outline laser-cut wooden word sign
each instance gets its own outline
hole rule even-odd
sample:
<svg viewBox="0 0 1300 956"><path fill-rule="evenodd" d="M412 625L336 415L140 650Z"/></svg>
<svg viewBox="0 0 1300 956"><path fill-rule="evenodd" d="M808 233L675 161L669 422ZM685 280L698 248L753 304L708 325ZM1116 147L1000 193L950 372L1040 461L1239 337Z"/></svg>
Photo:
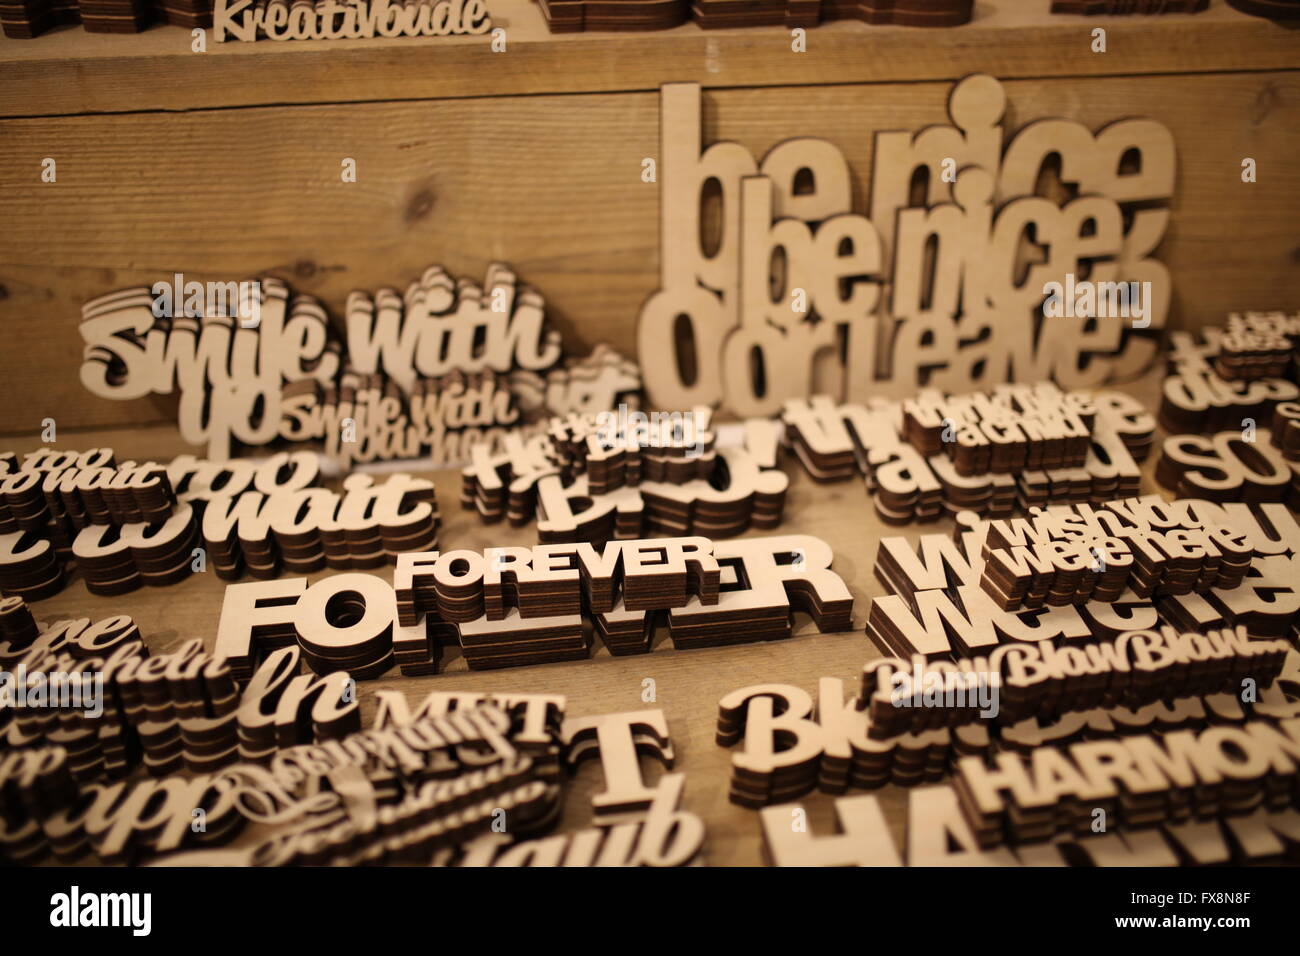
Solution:
<svg viewBox="0 0 1300 956"><path fill-rule="evenodd" d="M921 385L962 392L1008 381L1054 379L1065 387L1090 387L1143 370L1156 356L1155 332L1164 326L1171 292L1168 269L1152 256L1168 226L1175 168L1175 148L1167 127L1148 119L1125 119L1094 132L1079 122L1055 118L1032 122L1004 143L1005 91L995 78L979 74L959 81L949 99L950 125L876 134L869 219L853 212L847 159L827 141L801 137L777 145L758 163L746 147L726 141L702 148L700 86L672 83L661 89L660 205L661 287L641 307L637 350L650 400L660 409L719 404L743 416L776 414L785 401L825 390L841 400L864 402L873 395L903 396ZM1077 187L1078 197L1062 205L1035 192L1043 171L1059 155L1064 182ZM721 186L720 222L713 236L703 237L705 188L712 182ZM1021 241L1028 231L1047 252L1028 262ZM924 204L909 206L916 182L925 182ZM771 263L780 258L786 267L774 280ZM818 383L830 365L835 382Z"/></svg>
<svg viewBox="0 0 1300 956"><path fill-rule="evenodd" d="M1295 715L1295 668L1293 664L1286 689L1276 688L1268 702L1247 708L1234 693L1215 690L1203 695L1195 687L1180 688L1169 702L1117 703L1112 699L1087 702L1073 693L1058 699L1059 683L1023 707L1007 706L1015 673L1006 671L1006 685L997 683L993 672L962 669L960 662L882 659L865 666L860 698L846 700L841 679L822 677L815 709L812 696L797 685L763 684L734 690L719 701L716 743L727 748L744 741L732 760L731 801L751 808L791 799L818 787L822 792L841 793L850 787L872 789L888 783L905 786L942 780L960 755L985 755L1092 736L1212 724L1239 724L1250 716L1278 721ZM1270 659L1247 648L1245 666L1269 665Z"/></svg>
<svg viewBox="0 0 1300 956"><path fill-rule="evenodd" d="M5 831L7 855L35 859L52 848L61 859L75 859L90 849L106 862L129 862L142 857L225 842L249 821L275 826L271 835L249 850L230 853L203 851L175 857L175 863L223 865L346 862L378 862L414 852L457 846L492 828L494 807L510 810L511 832L529 833L553 816L560 788L536 777L531 760L512 745L509 716L486 704L388 730L371 730L278 750L266 764L243 763L191 779L172 777L135 783L92 784L80 794L69 785L66 752L61 746L23 752L21 758L0 763L0 816L22 829ZM432 832L425 826L434 814L445 823ZM453 806L465 812L457 821L449 817ZM205 826L192 827L198 810ZM381 800L391 805L387 812L377 809ZM410 839L387 841L396 834Z"/></svg>
<svg viewBox="0 0 1300 956"><path fill-rule="evenodd" d="M647 653L652 648L654 623L666 613L671 638L678 649L787 638L792 632L794 609L808 613L823 633L850 629L853 598L840 576L831 570L832 552L822 540L804 534L717 542L695 536L609 543L600 551L588 544L401 553L391 585L368 574L339 574L309 585L304 577L227 586L215 651L241 678L251 673L263 649L297 641L309 665L320 674L345 668L357 679L380 676L396 661L405 673L429 673L438 666L443 638L455 637L470 668L482 669L586 658L590 652L584 614L613 654Z"/></svg>
<svg viewBox="0 0 1300 956"><path fill-rule="evenodd" d="M820 22L844 19L855 19L871 24L896 24L902 26L938 27L958 26L970 21L974 5L973 0L759 0L753 3L746 0L692 0L692 10L695 20L705 29L760 25L785 25L791 27L813 27Z"/></svg>
<svg viewBox="0 0 1300 956"><path fill-rule="evenodd" d="M117 466L108 448L85 453L45 450L27 455L19 472L0 472L0 591L36 600L58 592L66 582L64 562L73 557L91 593L116 596L144 585L168 585L208 566L223 579L237 579L245 572L268 579L285 571L307 573L325 568L353 569L379 567L400 551L434 546L440 519L432 482L396 473L380 484L367 475L349 475L340 492L319 487L319 460L313 452L280 453L264 460L204 461L181 455L168 465L130 462ZM19 464L13 455L0 459L0 469ZM114 516L136 519L121 525L113 523Z"/></svg>
<svg viewBox="0 0 1300 956"><path fill-rule="evenodd" d="M0 698L0 736L11 748L57 744L70 751L69 768L76 780L120 777L141 761L157 777L185 768L192 772L208 772L236 759L261 760L278 746L338 736L360 727L356 701L347 672L333 673L322 679L298 674L302 654L297 647L284 647L269 655L241 690L228 663L204 652L199 638L192 639L170 654L150 655L131 617L119 615L92 623L83 617L39 627L22 599L8 598L0 604L0 672L14 678ZM76 675L84 685L81 694L63 695L57 675Z"/></svg>
<svg viewBox="0 0 1300 956"><path fill-rule="evenodd" d="M607 345L598 343L587 357L567 357L562 366L547 372L543 376L525 369L517 369L509 374L509 383L523 411L564 417L573 414L594 414L623 406L632 411L640 408L641 373L638 366Z"/></svg>
<svg viewBox="0 0 1300 956"><path fill-rule="evenodd" d="M1118 640L1127 632L1157 632L1126 643L1154 648L1168 643L1163 626L1182 634L1245 627L1254 638L1290 636L1300 609L1300 583L1289 579L1300 570L1300 525L1286 505L1265 502L1255 512L1248 504L1182 500L1167 503L1157 495L1112 504L1104 510L1082 505L1050 511L1061 523L1072 523L1139 551L1141 563L1150 563L1153 570L1135 575L1125 568L1131 582L1159 586L1146 598L1127 588L1115 599L1062 604L1031 611L1004 611L981 585L992 522L961 521L972 528L955 541L942 535L923 535L915 548L902 538L882 538L874 570L890 593L872 600L866 633L883 652L907 659L918 653L930 659L982 655L1015 641L1044 648L1045 657L1056 646L1069 656L1073 645ZM1238 586L1199 591L1172 558L1188 561L1195 537L1188 530L1204 530L1211 545L1237 562L1253 556ZM1143 672L1160 670L1153 655ZM1161 582L1170 574L1176 585L1172 590ZM1171 667L1181 652L1162 658ZM1029 522L1007 522L1011 529ZM1231 535L1213 529L1231 528Z"/></svg>
<svg viewBox="0 0 1300 956"><path fill-rule="evenodd" d="M567 836L526 841L497 855L512 839L489 833L454 852L446 849L435 856L435 865L557 865L561 859L564 865L682 865L697 861L703 830L692 817L669 825L664 812L678 809L681 775L663 777L653 786L647 786L640 769L639 756L647 755L670 768L674 757L662 709L582 717L564 717L565 697L532 693L489 695L474 692L434 691L413 709L400 690L377 691L375 729L400 726L428 716L443 715L489 702L511 716L510 742L533 759L539 778L558 781L561 763L571 768L589 758L599 758L605 788L591 797L597 826L581 836ZM674 840L661 826L683 827Z"/></svg>
<svg viewBox="0 0 1300 956"><path fill-rule="evenodd" d="M0 591L35 601L55 594L66 584L65 562L75 558L89 591L103 595L121 594L145 584L153 586L170 584L189 576L197 534L196 513L189 503L178 500L166 468L154 463L116 463L111 448L77 452L45 448L25 455L21 461L10 452L0 456Z"/></svg>
<svg viewBox="0 0 1300 956"><path fill-rule="evenodd" d="M82 24L87 32L110 33L131 33L143 31L155 22L174 24L188 28L211 26L211 0L101 0L83 5L77 0L24 0L24 2L0 4L0 22L7 38L33 38L59 24Z"/></svg>
<svg viewBox="0 0 1300 956"><path fill-rule="evenodd" d="M408 392L381 370L368 374L343 372L336 388L309 378L284 386L282 436L293 441L321 440L326 454L346 470L352 463L429 457L433 468L469 462L472 447L480 445L499 453L507 437L523 439L529 434L545 432L547 421L543 416L593 412L622 405L634 409L639 406L640 369L603 344L586 357L567 359L564 365L541 374L520 368L504 376L489 369L470 375L457 371L434 378L404 376L410 383Z"/></svg>
<svg viewBox="0 0 1300 956"><path fill-rule="evenodd" d="M1089 392L1062 392L1051 385L961 396L944 396L925 393L902 403L904 437L922 454L931 455L943 452L952 460L958 476L967 477L987 472L1008 473L1027 469L1078 468L1085 464L1097 410Z"/></svg>
<svg viewBox="0 0 1300 956"><path fill-rule="evenodd" d="M1296 350L1300 347L1300 312L1290 313L1280 311L1250 311L1230 313L1225 327L1211 326L1192 331L1171 331L1167 358L1170 372L1206 372L1212 370L1225 380L1288 377L1294 379Z"/></svg>
<svg viewBox="0 0 1300 956"><path fill-rule="evenodd" d="M553 867L635 867L669 867L703 865L702 853L706 830L704 821L695 814L678 809L686 778L683 773L662 776L653 792L653 799L646 811L633 817L608 821L597 819L594 826L570 833L519 842L513 845L499 834L490 833L463 846L458 852L443 851L434 857L434 866Z"/></svg>
<svg viewBox="0 0 1300 956"><path fill-rule="evenodd" d="M676 866L697 863L705 827L696 816L678 811L685 777L670 773L647 787L638 768L638 752L672 760L663 712L656 710L565 719L562 733L553 732L555 717L562 716L563 699L545 695L507 695L489 700L477 693L434 692L413 712L399 691L382 692L375 729L310 751L303 747L275 754L265 773L249 767L233 767L222 776L237 788L273 798L278 820L301 811L290 827L245 854L204 852L173 858L176 864L373 863L388 859L426 860L431 853L434 865L481 866ZM560 791L543 756L559 746L570 764L598 754L607 789L596 797L596 826L576 834L535 839L534 832L552 821ZM313 790L305 783L324 773L341 798L302 799ZM457 744L438 764L423 757L430 740ZM341 780L345 755L362 772ZM390 809L374 810L372 800L382 792ZM454 822L446 811L461 807L461 818ZM483 723L490 714L492 735L486 738ZM500 810L506 827L491 825ZM374 823L380 817L382 845Z"/></svg>
<svg viewBox="0 0 1300 956"><path fill-rule="evenodd" d="M1225 525L1206 525L1183 504L1147 502L1147 514L1154 514L1159 529L1140 529L1123 518L1126 502L1110 502L1110 508L1094 511L1085 505L1078 512L1066 506L1025 519L990 521L983 553L985 568L980 584L1002 610L1032 609L1095 601L1115 602L1127 589L1144 598L1159 590L1162 595L1237 588L1244 580L1255 554L1247 532Z"/></svg>
<svg viewBox="0 0 1300 956"><path fill-rule="evenodd" d="M564 33L588 31L642 31L666 29L686 21L691 15L689 0L537 0L551 33Z"/></svg>
<svg viewBox="0 0 1300 956"><path fill-rule="evenodd" d="M637 31L666 29L692 18L704 29L770 25L794 27L813 27L824 21L854 19L873 24L933 27L955 26L970 22L974 5L972 0L692 0L538 0L551 32L577 32L585 30Z"/></svg>
<svg viewBox="0 0 1300 956"><path fill-rule="evenodd" d="M560 781L564 758L561 736L567 700L563 695L511 693L490 694L482 692L435 690L413 706L402 690L376 690L373 695L376 705L371 729L380 731L416 723L428 717L446 717L454 712L489 704L506 714L510 718L509 738L516 749L532 758L537 773L549 781Z"/></svg>
<svg viewBox="0 0 1300 956"><path fill-rule="evenodd" d="M647 786L640 771L639 756L650 756L667 769L671 769L675 758L668 732L667 722L662 709L565 719L561 732L566 764L573 767L592 757L598 757L602 768L604 790L592 795L593 812L598 820L619 819L651 809L656 797L657 788Z"/></svg>
<svg viewBox="0 0 1300 956"><path fill-rule="evenodd" d="M1290 461L1275 444L1268 428L1251 428L1220 432L1212 435L1174 434L1164 440L1155 475L1160 484L1188 497L1195 496L1221 502L1240 501L1255 503L1284 500L1293 507L1300 503L1300 462Z"/></svg>
<svg viewBox="0 0 1300 956"><path fill-rule="evenodd" d="M266 660L241 692L227 664L202 651L200 639L194 638L172 654L148 656L138 642L100 658L47 658L43 668L33 671L20 664L17 675L76 673L94 680L103 704L99 715L83 710L37 708L29 702L16 704L4 739L13 746L59 745L70 752L69 770L79 782L124 776L141 763L151 776L163 776L183 770L193 773L211 772L237 760L263 760L279 747L336 737L359 728L359 712L347 672L318 676L297 673L301 656L297 647L280 648ZM63 669L70 662L76 671Z"/></svg>
<svg viewBox="0 0 1300 956"><path fill-rule="evenodd" d="M990 517L1005 517L1016 511L1063 502L1101 502L1137 494L1142 474L1137 462L1146 456L1152 442L1156 422L1136 399L1117 391L1063 392L1050 384L1001 386L993 392L956 396L925 392L903 402L873 401L870 406L853 403L838 405L826 396L787 400L782 410L783 441L815 481L840 481L864 474L877 516L891 525L937 519L941 514L971 511Z"/></svg>
<svg viewBox="0 0 1300 956"><path fill-rule="evenodd" d="M538 538L545 543L599 542L650 535L702 534L717 537L735 536L750 528L769 529L781 524L789 478L776 467L777 435L773 422L752 419L744 424L744 445L715 449L707 408L685 413L653 413L638 420L654 432L665 418L663 443L616 425L607 432L602 419L618 420L612 413L569 417L526 440L507 434L498 453L483 445L472 449L471 464L462 471L462 507L475 509L489 523L506 517L516 526L537 518ZM684 420L688 426L685 440L674 436L673 428Z"/></svg>
<svg viewBox="0 0 1300 956"><path fill-rule="evenodd" d="M1232 429L1242 430L1251 422L1257 428L1268 425L1276 404L1300 399L1300 388L1292 381L1282 378L1260 378L1248 380L1224 380L1211 368L1199 369L1186 367L1167 376L1162 385L1162 398L1158 413L1160 426L1172 434L1214 432Z"/></svg>
<svg viewBox="0 0 1300 956"><path fill-rule="evenodd" d="M1225 379L1249 379L1263 377L1295 377L1297 351L1300 347L1300 313L1248 311L1241 313L1230 313L1226 327L1216 339L1218 353L1215 358L1215 370Z"/></svg>
<svg viewBox="0 0 1300 956"><path fill-rule="evenodd" d="M278 41L315 39L330 40L371 38L375 37L473 35L486 33L492 26L485 0L433 0L423 3L404 3L391 0L319 0L315 2L291 2L287 0L270 0L265 4L256 4L251 0L214 0L212 23L215 39L219 42L232 39L250 42L265 38Z"/></svg>
<svg viewBox="0 0 1300 956"><path fill-rule="evenodd" d="M1300 0L1227 0L1228 4L1241 12L1252 15L1277 20L1285 20L1300 19Z"/></svg>
<svg viewBox="0 0 1300 956"><path fill-rule="evenodd" d="M994 767L975 757L960 759L954 784L962 813L981 847L1045 841L1058 832L1086 828L1092 807L1101 807L1115 829L1139 828L1164 822L1242 815L1261 809L1294 809L1294 780L1300 758L1300 718L1274 724L1252 720L1239 727L1214 727L1200 732L1182 731L1160 737L1142 736L1074 743L1064 748L1040 747L1023 756L1005 753Z"/></svg>
<svg viewBox="0 0 1300 956"><path fill-rule="evenodd" d="M106 775L113 778L126 774L134 763L124 723L116 718L115 701L107 684L109 676L125 664L140 660L146 652L138 627L129 616L120 615L93 622L86 618L60 621L48 626L37 623L29 607L19 596L0 599L0 737L7 751L49 745L64 747L69 753L68 770L79 783Z"/></svg>
<svg viewBox="0 0 1300 956"><path fill-rule="evenodd" d="M593 827L573 834L539 838L558 813L561 789L524 746L529 718L513 725L494 705L468 702L476 695L442 694L442 698L465 698L443 716L426 716L389 728L372 730L313 749L295 748L277 754L266 771L246 764L228 769L218 780L241 797L240 806L253 821L271 817L280 825L268 839L246 850L191 852L161 861L168 865L373 864L390 861L429 862L436 866L678 866L699 864L705 827L697 816L678 810L685 780L682 774L663 775L653 787L645 787L634 762L649 733L666 745L661 711L584 717L571 752L600 753L610 789L629 799L619 813L599 815Z"/></svg>
<svg viewBox="0 0 1300 956"><path fill-rule="evenodd" d="M989 849L982 847L963 813L957 793L951 786L930 786L909 790L904 850L900 854L877 798L869 795L839 798L834 803L837 827L835 833L816 835L808 828L791 826L796 814L806 821L808 812L800 805L767 808L761 814L764 855L770 865L779 866L1073 866L1118 867L1219 866L1230 863L1281 863L1300 847L1300 811L1263 808L1247 814L1202 820L1167 819L1145 829L1106 833L1093 832L1093 817L1079 834L1060 833L1050 841Z"/></svg>
<svg viewBox="0 0 1300 956"><path fill-rule="evenodd" d="M1052 0L1051 12L1055 14L1104 15L1187 13L1201 12L1209 7L1209 0Z"/></svg>
<svg viewBox="0 0 1300 956"><path fill-rule="evenodd" d="M1231 313L1226 327L1207 327L1196 332L1178 331L1171 333L1167 358L1169 374L1163 385L1159 417L1161 426L1173 433L1208 432L1242 428L1252 422L1256 428L1269 423L1275 404L1298 399L1296 354L1300 344L1300 313L1274 312Z"/></svg>
<svg viewBox="0 0 1300 956"><path fill-rule="evenodd" d="M794 798L815 789L840 794L851 788L875 789L888 783L909 786L945 779L962 757L977 756L994 765L1000 753L1024 753L1045 745L1062 746L1078 740L1219 726L1239 726L1248 720L1277 722L1294 718L1300 710L1300 654L1279 641L1287 654L1285 666L1277 672L1269 648L1254 649L1243 633L1236 640L1243 657L1235 661L1263 680L1257 701L1244 702L1238 688L1205 692L1192 683L1156 688L1165 698L1142 703L1117 702L1117 695L1061 694L1062 684L1035 687L1046 695L1017 698L1013 671L982 671L965 666L966 661L875 659L863 666L860 694L846 697L844 681L833 676L819 679L816 699L800 686L776 683L753 685L730 692L719 701L716 742L727 749L744 742L732 755L731 802L754 808Z"/></svg>
<svg viewBox="0 0 1300 956"><path fill-rule="evenodd" d="M968 753L991 748L1023 749L1044 743L1148 729L1169 730L1212 723L1239 724L1250 716L1273 719L1293 716L1296 654L1290 650L1280 671L1267 647L1257 656L1243 632L1230 637L1243 649L1241 660L1231 660L1231 666L1246 669L1254 679L1269 679L1269 699L1246 704L1237 693L1220 689L1228 682L1209 680L1156 690L1168 698L1142 702L1122 691L1094 693L1077 687L1058 698L1031 694L1027 700L1011 699L998 675L981 671L966 661L928 661L916 654L910 661L887 657L871 661L864 667L861 693L854 707L867 714L867 735L880 740L916 735L924 737L940 722L953 729L970 730L955 736L951 746ZM1062 682L1049 680L1051 686L1034 688L1048 695L1062 689ZM903 772L907 762L901 759L893 771ZM901 744L897 756L902 757L907 748ZM919 773L921 767L915 762L910 769Z"/></svg>
<svg viewBox="0 0 1300 956"><path fill-rule="evenodd" d="M236 284L175 281L103 296L84 305L80 331L86 343L80 379L94 395L123 400L179 391L178 425L186 442L207 445L210 460L229 458L233 444L262 445L277 439L322 440L337 458L370 460L419 454L427 447L441 448L447 429L512 425L519 416L496 378L518 370L545 373L562 357L558 333L545 328L543 299L536 291L520 286L507 266L492 264L482 288L464 279L457 283L439 267L430 268L402 294L392 289L351 293L347 306L345 343L335 337L323 306L308 296L291 297L284 283L271 278ZM555 380L554 400L561 405L581 400L584 387L603 398L613 373L627 371L603 353ZM537 381L529 378L524 383L536 393ZM385 391L390 380L399 391Z"/></svg>

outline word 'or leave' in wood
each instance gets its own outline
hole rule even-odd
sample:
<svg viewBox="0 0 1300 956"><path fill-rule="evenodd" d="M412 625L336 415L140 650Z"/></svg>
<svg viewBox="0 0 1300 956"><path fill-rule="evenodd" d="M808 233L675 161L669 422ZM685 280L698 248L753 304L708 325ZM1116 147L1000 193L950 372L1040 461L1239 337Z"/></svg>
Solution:
<svg viewBox="0 0 1300 956"><path fill-rule="evenodd" d="M1169 129L1151 119L1122 119L1095 131L1074 120L1040 118L1008 137L1004 128L1009 103L1001 83L987 75L973 75L954 85L949 101L950 124L875 135L868 218L853 211L849 160L829 141L804 137L782 141L759 161L740 143L702 143L702 93L696 84L668 84L661 90L660 200L661 286L641 307L637 343L651 402L665 409L718 404L741 415L772 415L788 400L819 392L861 403L874 395L906 395L920 384L960 393L1008 381L1054 379L1066 388L1090 387L1143 370L1154 360L1169 304L1170 274L1153 255L1169 224L1176 154ZM721 195L717 219L705 216L707 193ZM1059 191L1043 185L1059 156ZM1033 234L1036 254L1028 258L1022 240Z"/></svg>

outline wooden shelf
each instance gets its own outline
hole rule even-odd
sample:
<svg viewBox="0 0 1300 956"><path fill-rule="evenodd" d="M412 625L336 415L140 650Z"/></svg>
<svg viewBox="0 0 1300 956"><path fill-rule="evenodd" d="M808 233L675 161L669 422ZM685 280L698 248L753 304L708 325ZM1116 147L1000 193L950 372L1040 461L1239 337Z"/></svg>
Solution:
<svg viewBox="0 0 1300 956"><path fill-rule="evenodd" d="M1048 0L977 0L975 19L965 27L940 29L874 26L844 20L809 30L807 53L792 53L788 29L777 27L706 31L691 23L663 32L550 34L534 0L492 0L493 23L507 30L508 51L492 54L488 36L331 41L208 43L207 53L191 53L189 30L162 25L137 35L89 34L79 27L64 27L33 40L0 39L0 117L531 94L652 90L667 80L693 80L714 88L944 80L983 70L1003 79L1289 69L1300 63L1300 31L1234 11L1219 0L1205 13L1157 16L1091 17L1050 15ZM1106 54L1091 52L1091 31L1100 25L1108 30Z"/></svg>

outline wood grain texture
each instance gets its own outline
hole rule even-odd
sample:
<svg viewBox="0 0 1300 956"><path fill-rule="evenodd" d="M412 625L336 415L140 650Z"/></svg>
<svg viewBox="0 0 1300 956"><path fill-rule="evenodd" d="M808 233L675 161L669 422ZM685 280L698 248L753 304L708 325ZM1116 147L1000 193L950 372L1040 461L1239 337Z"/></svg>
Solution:
<svg viewBox="0 0 1300 956"><path fill-rule="evenodd" d="M807 54L792 54L788 29L777 27L703 31L695 22L652 34L550 34L534 0L491 0L492 25L507 30L507 53L492 54L487 36L384 40L208 43L206 53L192 53L189 30L165 26L128 38L88 34L79 28L60 28L36 41L0 40L0 117L422 98L471 97L542 93L652 90L667 79L724 87L954 79L978 70L1009 78L1284 69L1297 63L1300 35L1271 22L1247 16L1219 2L1203 13L1147 17L1051 16L1046 0L977 0L973 21L962 27L931 29L835 22L810 30ZM1091 52L1091 31L1100 25L1110 32L1109 53Z"/></svg>
<svg viewBox="0 0 1300 956"><path fill-rule="evenodd" d="M48 415L65 428L175 420L168 398L122 403L94 399L78 383L80 306L96 295L185 273L189 279L235 279L268 273L322 299L337 321L350 289L406 285L432 262L475 279L493 259L511 263L522 280L540 290L569 347L582 352L603 341L632 356L638 308L658 286L658 185L641 182L641 159L658 153L659 102L655 92L209 111L0 121L0 202L8 228L0 231L0 327L7 335L0 357L0 432L34 433ZM1041 117L1068 116L1096 128L1121 117L1144 114L1170 126L1179 151L1172 224L1159 256L1172 270L1175 294L1170 323L1187 327L1222 323L1229 310L1293 308L1300 299L1300 169L1294 161L1295 130L1300 127L1300 72L1248 74L1008 81L1009 130ZM874 133L946 121L947 82L712 91L704 93L705 141L738 140L758 155L795 135L826 137L841 150L852 168L855 211L865 212ZM41 158L57 159L58 183L40 182ZM1241 159L1257 159L1259 182L1241 183ZM340 182L340 161L356 158L358 182Z"/></svg>
<svg viewBox="0 0 1300 956"><path fill-rule="evenodd" d="M714 742L717 702L725 693L752 684L774 682L795 684L815 695L820 676L842 677L848 692L859 685L862 664L880 655L863 633L870 597L885 593L871 572L880 536L951 532L950 520L898 528L884 525L876 516L860 480L819 486L787 459L782 466L791 479L784 523L775 533L807 533L823 538L835 551L834 570L844 578L855 598L853 632L833 635L818 634L806 615L796 615L796 636L786 641L707 649L675 651L664 632L656 637L656 649L646 655L614 658L599 646L589 660L472 673L454 650L444 659L444 673L430 677L403 677L394 670L387 677L358 683L365 725L373 719L375 689L399 689L413 705L433 690L558 693L568 697L568 714L579 716L656 707L664 709L677 759L675 770L687 773L684 807L702 816L708 829L705 857L711 865L756 865L761 863L758 814L727 801L731 753ZM77 575L61 594L33 605L38 620L52 621L76 615L98 619L118 612L133 616L151 650L166 652L197 636L210 651L214 643L225 585L208 572L171 587L142 589L117 599L91 596ZM444 523L438 539L441 550L536 544L534 527L483 526L474 514L458 509L459 473L440 471L420 474L436 483ZM171 427L107 430L66 436L60 448L113 447L119 458L164 458L183 451ZM581 766L567 795L561 826L569 830L590 822L590 794L603 788L597 761ZM894 837L901 848L907 796L904 789L891 785L873 792L880 798ZM827 833L832 825L832 797L815 792L804 798L812 833ZM1160 375L1146 377L1129 389L1150 407L1156 404ZM642 702L643 679L655 680L656 701ZM648 782L662 772L653 761L641 762ZM1150 477L1150 465L1144 470L1143 493L1160 491ZM30 442L7 445L20 452L37 446ZM391 582L391 567L375 572ZM312 582L339 572L310 574Z"/></svg>

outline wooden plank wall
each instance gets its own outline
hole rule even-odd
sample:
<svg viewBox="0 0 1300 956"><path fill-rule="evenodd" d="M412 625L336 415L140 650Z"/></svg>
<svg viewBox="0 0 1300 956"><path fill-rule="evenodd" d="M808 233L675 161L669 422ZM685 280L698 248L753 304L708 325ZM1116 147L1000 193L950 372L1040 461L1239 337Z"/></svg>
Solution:
<svg viewBox="0 0 1300 956"><path fill-rule="evenodd" d="M640 181L641 159L658 154L658 95L638 92L227 109L0 120L0 330L0 399L2 432L31 433L49 416L66 429L172 419L167 399L119 403L92 398L79 384L80 342L76 329L82 302L99 294L168 277L175 271L200 280L271 274L323 299L337 317L349 289L404 285L430 263L442 263L457 275L480 276L488 260L504 259L546 296L554 320L575 349L605 341L632 354L639 304L657 287L657 186ZM1217 323L1233 308L1296 308L1300 301L1300 167L1295 163L1295 130L1300 127L1300 71L1007 81L1010 130L1039 117L1067 116L1097 127L1124 116L1148 115L1170 126L1179 150L1177 191L1169 233L1160 255L1175 276L1174 324L1191 327ZM735 139L759 154L795 134L826 137L844 152L855 173L855 210L865 212L874 132L944 122L948 81L706 91L706 140ZM357 159L358 182L344 185L338 175L343 157ZM1241 158L1257 159L1259 182L1241 183ZM57 183L39 181L44 157L57 160Z"/></svg>

